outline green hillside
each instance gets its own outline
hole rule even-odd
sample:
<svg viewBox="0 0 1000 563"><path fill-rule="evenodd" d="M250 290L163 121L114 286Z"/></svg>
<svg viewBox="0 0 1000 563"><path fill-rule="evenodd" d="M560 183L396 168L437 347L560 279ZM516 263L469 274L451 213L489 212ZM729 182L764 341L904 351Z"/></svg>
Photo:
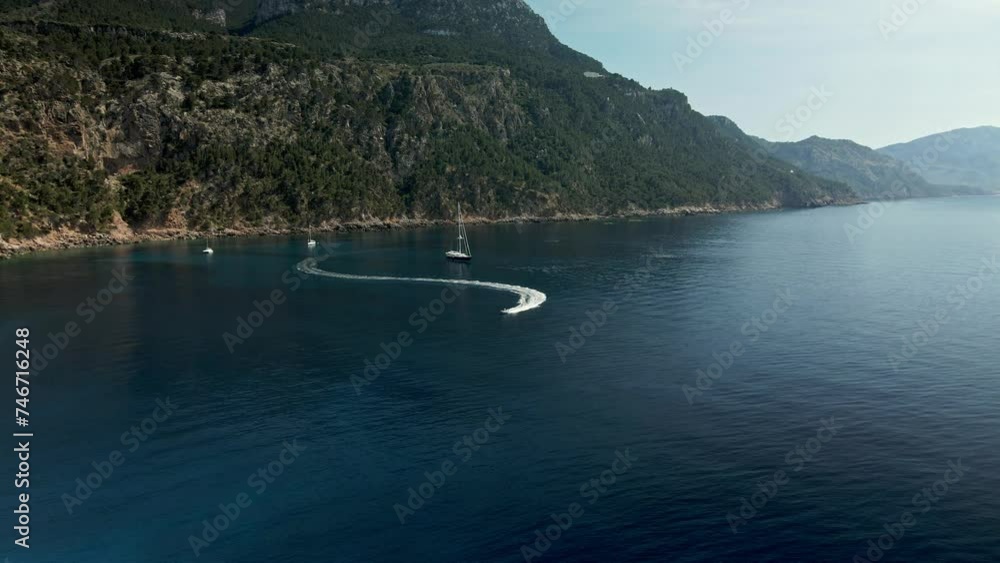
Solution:
<svg viewBox="0 0 1000 563"><path fill-rule="evenodd" d="M1000 127L980 127L951 131L879 149L880 152L908 163L930 182L966 187L991 192L1000 192Z"/></svg>
<svg viewBox="0 0 1000 563"><path fill-rule="evenodd" d="M218 15L215 3L179 0L55 0L44 2L0 1L0 94L4 102L0 111L0 234L26 238L61 227L86 232L165 226L196 229L253 225L283 227L374 219L451 217L458 201L473 215L491 218L664 209L677 206L752 207L825 205L854 199L846 185L788 171L784 163L754 160L751 149L723 134L676 90L653 91L623 77L610 75L597 62L560 44L521 0L491 2L335 0L246 0ZM585 78L586 70L605 74L605 78Z"/></svg>
<svg viewBox="0 0 1000 563"><path fill-rule="evenodd" d="M773 142L747 135L732 120L719 116L711 116L724 134L760 151L769 158L777 159L797 170L849 185L859 197L866 199L890 199L979 194L985 191L967 186L931 184L921 175L916 166L848 140L827 139L816 136L797 142Z"/></svg>

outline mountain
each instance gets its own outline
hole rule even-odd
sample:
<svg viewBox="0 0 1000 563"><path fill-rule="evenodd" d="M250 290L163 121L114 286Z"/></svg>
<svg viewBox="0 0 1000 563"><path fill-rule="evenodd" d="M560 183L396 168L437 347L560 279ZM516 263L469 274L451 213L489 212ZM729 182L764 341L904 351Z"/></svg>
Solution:
<svg viewBox="0 0 1000 563"><path fill-rule="evenodd" d="M859 196L868 199L890 199L936 195L944 190L932 185L900 161L848 140L834 140L814 136L798 142L774 143L761 140L762 145L778 158L818 176L843 182L852 187Z"/></svg>
<svg viewBox="0 0 1000 563"><path fill-rule="evenodd" d="M600 63L561 44L522 0L138 0L0 0L0 204L0 235L23 239L54 231L125 234L153 229L286 228L363 221L452 218L458 201L470 215L491 219L585 213L600 214L694 206L728 209L826 205L855 199L847 185L797 173L773 159L756 160L752 149L723 134L676 90L649 90L629 79L608 73Z"/></svg>
<svg viewBox="0 0 1000 563"><path fill-rule="evenodd" d="M721 116L711 116L711 120L726 134L746 145L758 145L766 154L798 169L823 178L844 183L851 187L859 197L866 199L889 199L983 193L983 190L967 186L937 185L930 183L912 165L870 148L848 140L835 140L814 136L798 142L773 142L745 134L733 121Z"/></svg>
<svg viewBox="0 0 1000 563"><path fill-rule="evenodd" d="M897 144L882 148L879 152L909 163L929 181L935 183L968 187L993 192L1000 192L1000 127L986 127L961 129L922 138L906 143Z"/></svg>

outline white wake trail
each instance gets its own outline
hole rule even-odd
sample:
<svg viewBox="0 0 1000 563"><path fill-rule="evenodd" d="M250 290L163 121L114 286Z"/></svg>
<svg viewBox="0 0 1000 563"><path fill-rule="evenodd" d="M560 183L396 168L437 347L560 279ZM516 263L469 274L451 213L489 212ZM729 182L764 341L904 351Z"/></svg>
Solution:
<svg viewBox="0 0 1000 563"><path fill-rule="evenodd" d="M318 268L316 259L310 258L298 264L298 269L307 274L338 279L362 281L379 281L421 283L470 286L486 288L515 294L520 298L517 306L501 311L505 314L514 315L538 308L547 300L547 296L539 291L525 287L499 283L457 279L412 278L406 277L373 276L346 274L326 271Z"/></svg>

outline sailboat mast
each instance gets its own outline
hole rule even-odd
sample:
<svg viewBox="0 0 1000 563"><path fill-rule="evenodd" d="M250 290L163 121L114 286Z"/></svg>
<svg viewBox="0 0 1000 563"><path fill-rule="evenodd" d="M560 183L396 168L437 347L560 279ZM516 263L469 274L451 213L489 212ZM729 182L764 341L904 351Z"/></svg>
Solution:
<svg viewBox="0 0 1000 563"><path fill-rule="evenodd" d="M466 229L464 223L463 219L462 227L462 231L465 242L466 248L466 254L471 257L471 249Z"/></svg>
<svg viewBox="0 0 1000 563"><path fill-rule="evenodd" d="M461 203L458 204L459 218L459 251L471 257L471 248L469 244L466 230L464 224L464 220L461 211ZM463 241L464 243L464 249L463 246Z"/></svg>

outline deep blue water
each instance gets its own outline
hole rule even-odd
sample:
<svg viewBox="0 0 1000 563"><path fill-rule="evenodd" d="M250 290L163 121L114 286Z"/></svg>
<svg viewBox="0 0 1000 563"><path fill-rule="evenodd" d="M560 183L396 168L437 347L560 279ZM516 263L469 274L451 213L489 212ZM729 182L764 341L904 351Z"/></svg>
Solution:
<svg viewBox="0 0 1000 563"><path fill-rule="evenodd" d="M14 438L3 449L4 550L13 562L175 562L196 560L189 540L243 492L251 504L200 552L199 562L524 562L521 548L577 502L573 524L534 561L850 561L895 526L906 531L883 555L883 561L1000 561L1000 346L1000 278L984 265L1000 251L1000 197L897 202L851 242L844 229L872 206L758 214L603 222L469 227L475 261L466 267L442 261L451 229L341 235L321 238L337 246L321 268L348 273L475 279L532 287L548 294L544 307L511 317L499 313L517 300L510 294L470 287L425 325L418 315L442 295L443 286L296 278L293 266L310 254L301 238L217 240L214 258L201 256L199 243L180 242L48 254L0 263L3 345L13 356L15 328L29 326L35 353L70 321L81 330L31 381L31 551L13 548ZM286 300L231 354L222 337L276 289ZM413 342L359 394L351 380L404 330ZM455 465L442 486L401 524L395 508L447 461ZM120 465L69 515L64 500L117 449ZM104 290L121 268L135 279L100 312L77 306ZM121 436L153 413L159 399L177 406L141 443ZM494 408L510 419L478 434L488 440L475 451L453 446L483 427ZM761 483L774 496L749 519L730 525ZM968 468L943 490L925 492L958 460ZM279 474L263 489L248 477L269 464ZM596 331L584 323L604 307L613 311ZM690 404L682 386L702 392ZM584 486L603 472L607 485ZM631 468L614 460L628 450ZM281 454L286 441L301 451Z"/></svg>

